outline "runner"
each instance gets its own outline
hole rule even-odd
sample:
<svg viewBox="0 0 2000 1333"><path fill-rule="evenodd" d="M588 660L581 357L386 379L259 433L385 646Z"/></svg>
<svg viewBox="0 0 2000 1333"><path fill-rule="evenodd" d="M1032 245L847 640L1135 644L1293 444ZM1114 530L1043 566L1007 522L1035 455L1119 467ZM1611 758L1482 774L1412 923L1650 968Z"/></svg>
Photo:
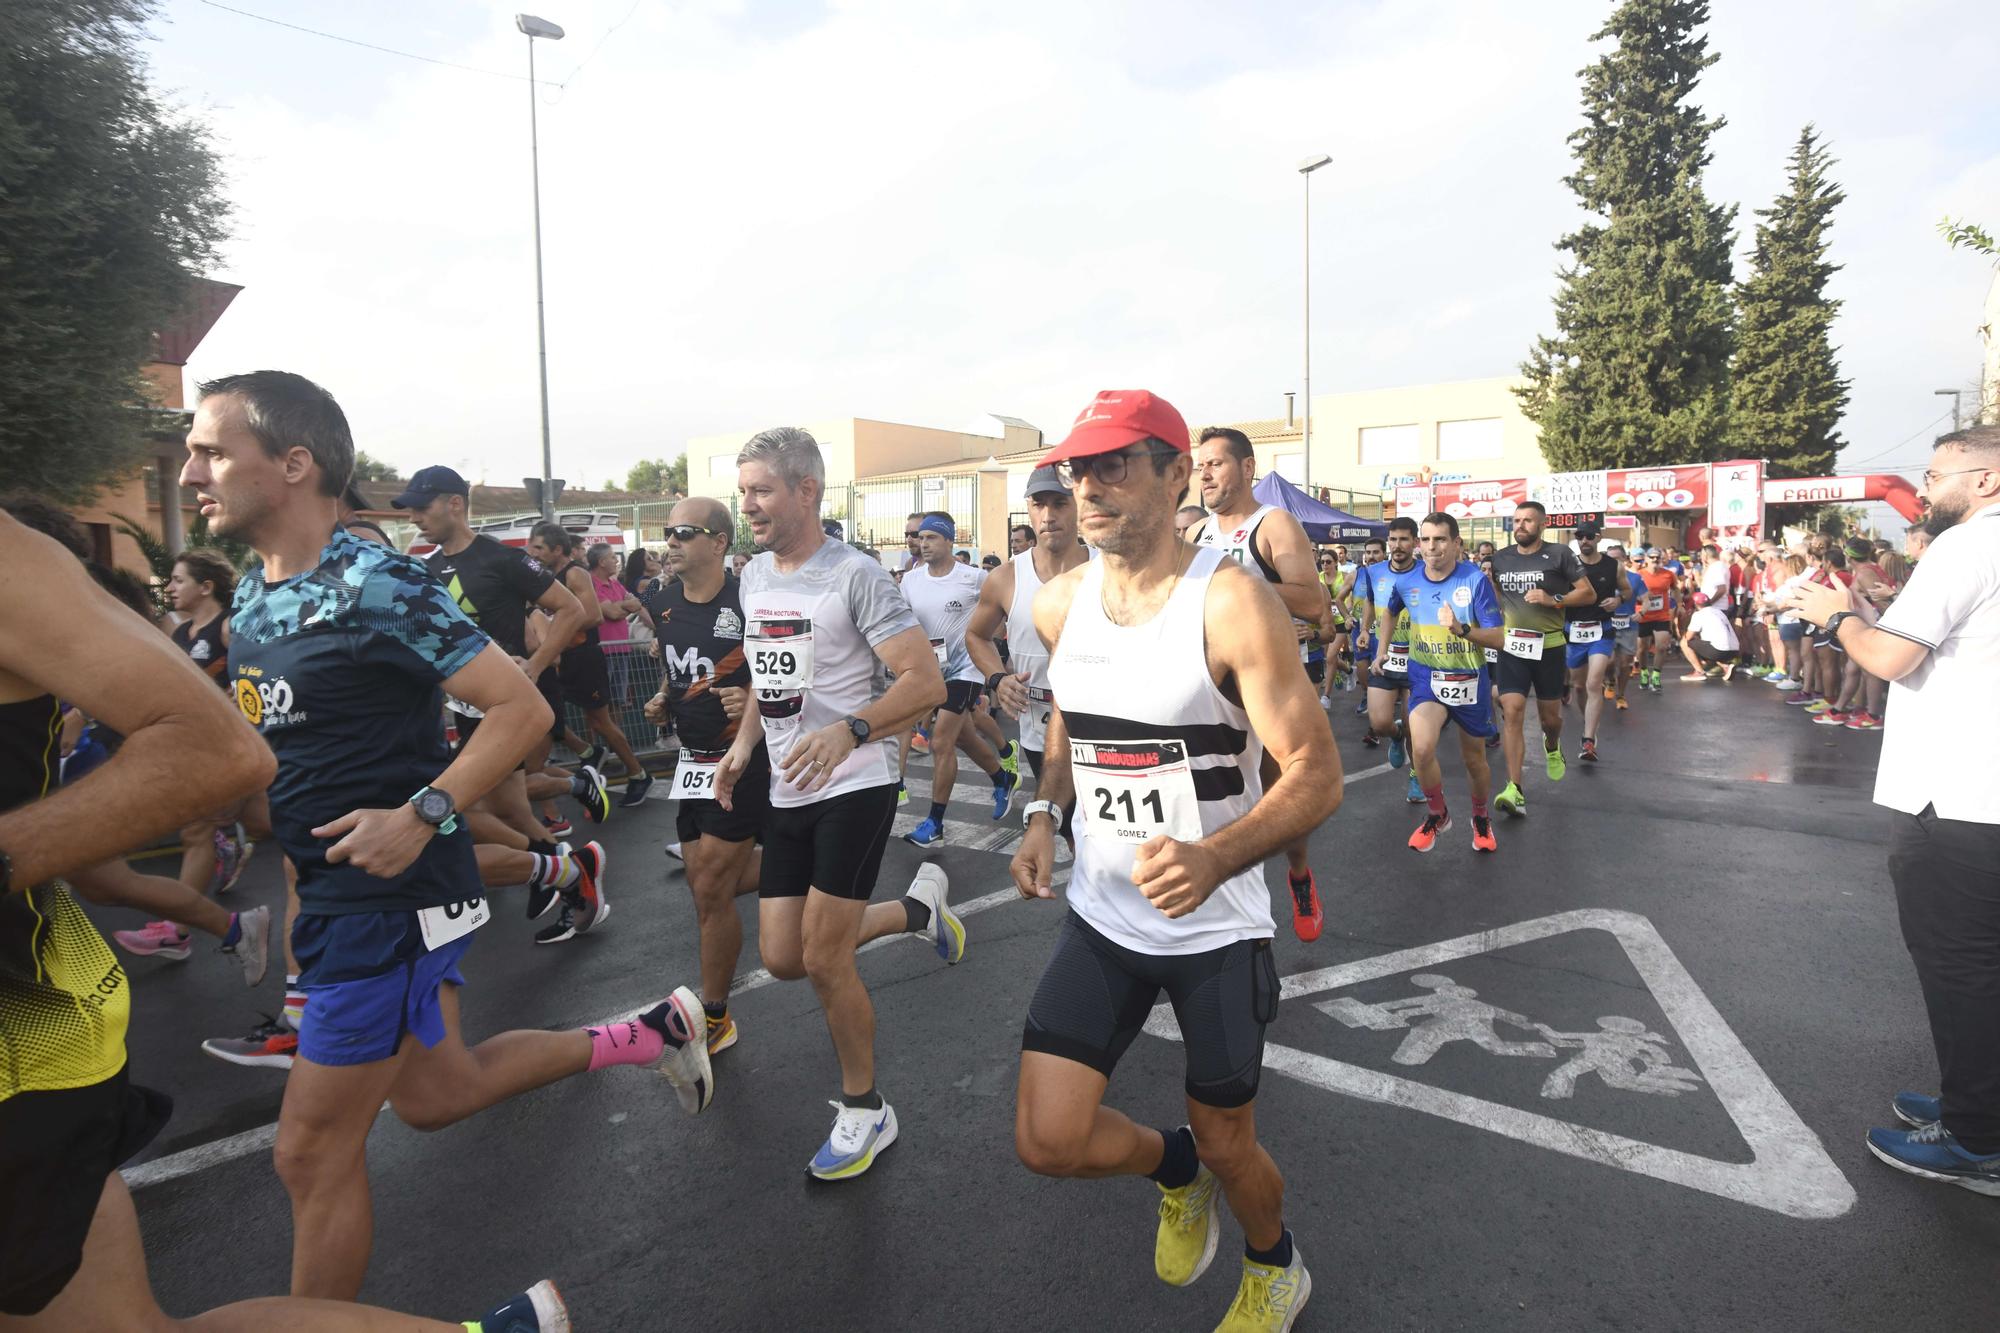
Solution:
<svg viewBox="0 0 2000 1333"><path fill-rule="evenodd" d="M1666 568L1662 554L1657 548L1648 547L1637 575L1641 586L1638 592L1638 664L1640 688L1660 693L1661 662L1671 650L1678 602L1678 576Z"/></svg>
<svg viewBox="0 0 2000 1333"><path fill-rule="evenodd" d="M152 1141L170 1114L170 1099L130 1082L125 1041L131 994L124 971L61 880L80 867L113 863L152 839L265 786L274 770L270 751L166 639L106 596L62 544L0 514L0 1236L0 1318L8 1327L50 1331L152 1329L173 1325L153 1297L133 1200L117 1168ZM425 1320L347 1303L269 1298L236 1303L199 1317L203 1328L341 1333L395 1329L426 1333L567 1333L568 1319L555 1285L544 1282L467 1324ZM127 738L96 770L57 792L58 690Z"/></svg>
<svg viewBox="0 0 2000 1333"><path fill-rule="evenodd" d="M818 513L825 487L824 462L817 442L804 430L780 426L753 436L738 455L740 511L761 551L747 568L740 589L756 708L747 709L716 775L715 792L724 809L734 809L734 789L750 770L758 744L769 736L771 811L764 824L758 940L765 968L782 980L810 977L823 1009L842 1072L834 1129L806 1168L816 1178L835 1181L861 1175L898 1136L896 1117L875 1084L873 1005L855 967L854 950L868 940L900 932L926 932L946 963L959 962L965 947L964 928L947 904L943 869L926 863L902 901L869 905L896 809L893 736L945 701L945 681L927 637L880 563L824 536ZM896 673L894 683L883 688L884 667Z"/></svg>
<svg viewBox="0 0 2000 1333"><path fill-rule="evenodd" d="M1279 996L1263 858L1315 829L1341 804L1340 758L1298 661L1289 608L1218 548L1190 549L1172 533L1172 514L1190 478L1189 433L1174 408L1143 390L1100 393L1044 464L1067 462L1085 536L1103 557L1046 584L1032 608L1040 637L1049 647L1057 707L1049 722L1044 780L1011 872L1023 897L1053 899L1054 835L1060 804L1081 797L1068 914L1025 1019L1014 1140L1023 1163L1038 1174L1072 1177L1147 1176L1161 1188L1154 1267L1161 1280L1182 1287L1197 1281L1216 1254L1223 1195L1247 1237L1239 1289L1221 1330L1289 1330L1311 1294L1311 1276L1283 1218L1283 1178L1255 1135L1255 1106L1265 1026L1275 1017ZM1111 1073L1164 990L1184 1040L1188 1124L1157 1131L1102 1104ZM1264 756L1276 758L1276 781L1263 785Z"/></svg>
<svg viewBox="0 0 2000 1333"><path fill-rule="evenodd" d="M1054 707L1048 674L1048 656L1034 627L1032 605L1040 588L1097 556L1094 549L1079 544L1077 511L1070 488L1057 467L1044 465L1031 472L1024 495L1037 540L1030 550L1017 555L986 581L966 632L967 649L1001 709L1018 720L1020 743L1040 792L1049 719ZM1060 811L1060 833L1074 849L1073 800ZM993 638L1004 630L1011 660L1004 670Z"/></svg>
<svg viewBox="0 0 2000 1333"><path fill-rule="evenodd" d="M1386 580L1387 597L1377 596L1386 616L1406 617L1409 628L1409 725L1418 778L1428 808L1425 819L1407 842L1411 849L1426 854L1451 826L1437 750L1446 723L1459 727L1461 756L1469 778L1474 850L1493 853L1498 848L1487 807L1491 781L1485 743L1495 730L1491 707L1492 685L1483 654L1505 640L1504 619L1491 578L1464 558L1456 517L1438 511L1425 518L1421 526L1422 566ZM1374 672L1384 673L1388 643L1379 644Z"/></svg>
<svg viewBox="0 0 2000 1333"><path fill-rule="evenodd" d="M1532 693L1537 701L1549 781L1561 781L1567 769L1560 747L1563 693L1566 681L1565 657L1555 651L1566 644L1565 612L1588 605L1596 599L1574 551L1543 541L1547 513L1539 501L1527 500L1515 507L1513 544L1494 553L1492 565L1507 629L1495 674L1495 688L1502 716L1502 741L1510 781L1494 799L1494 807L1515 817L1527 813L1522 787L1527 697Z"/></svg>
<svg viewBox="0 0 2000 1333"><path fill-rule="evenodd" d="M1566 611L1565 638L1570 691L1584 717L1580 761L1595 763L1598 759L1596 738L1609 676L1616 652L1615 631L1611 618L1630 593L1617 560L1601 554L1598 545L1602 530L1596 522L1585 520L1575 528L1578 562L1594 600Z"/></svg>
<svg viewBox="0 0 2000 1333"><path fill-rule="evenodd" d="M738 580L723 565L736 534L728 507L713 498L693 497L678 503L667 520L667 563L678 578L666 591L656 619L665 675L646 712L657 722L671 721L682 740L671 793L676 801L677 858L683 861L699 927L702 1000L711 1055L737 1044L738 1033L727 1002L742 944L742 926L734 899L756 890L761 866L755 840L769 812L769 764L763 746L755 748L729 809L714 799L716 766L736 738L749 678Z"/></svg>
<svg viewBox="0 0 2000 1333"><path fill-rule="evenodd" d="M1410 756L1408 722L1410 619L1406 609L1392 616L1385 610L1395 582L1417 566L1418 525L1411 517L1399 516L1389 521L1385 543L1368 543L1371 554L1379 548L1387 552L1385 561L1363 567L1357 574L1355 591L1368 644L1365 658L1357 648L1357 663L1369 662L1367 699L1370 723L1365 741L1381 735L1389 739L1389 764L1397 769L1407 766L1406 801L1414 805L1425 800L1417 769Z"/></svg>
<svg viewBox="0 0 2000 1333"><path fill-rule="evenodd" d="M1303 643L1320 622L1328 604L1328 591L1316 573L1313 548L1298 520L1288 512L1260 503L1252 492L1255 465L1253 448L1244 432L1228 427L1205 427L1195 447L1193 461L1201 498L1210 516L1187 534L1187 541L1223 550L1229 558L1273 585L1294 621L1294 635L1301 664L1308 655ZM1304 836L1285 847L1295 935L1304 942L1318 939L1324 916ZM1264 781L1275 781L1274 761L1266 757ZM1345 594L1344 583L1333 592L1336 602Z"/></svg>
<svg viewBox="0 0 2000 1333"><path fill-rule="evenodd" d="M557 523L537 523L530 535L529 550L575 598L584 610L581 633L566 639L554 633L561 651L558 675L563 698L583 713L587 729L598 741L583 757L584 767L593 769L607 746L623 765L627 780L622 806L635 806L644 800L652 780L611 711L615 696L601 636L604 614L590 570L574 556L581 540Z"/></svg>
<svg viewBox="0 0 2000 1333"><path fill-rule="evenodd" d="M945 814L958 774L957 752L962 749L989 778L992 785L992 819L1000 822L1010 813L1019 779L1002 765L1000 756L983 735L966 721L986 678L967 651L966 631L986 574L954 559L955 523L949 514L929 511L919 522L919 561L906 574L899 588L925 634L946 681L946 699L936 712L929 743L933 770L931 810L904 839L919 847L937 846L945 841Z"/></svg>
<svg viewBox="0 0 2000 1333"><path fill-rule="evenodd" d="M169 604L184 619L171 630L171 638L219 687L226 690L227 606L235 586L236 572L226 557L210 548L191 548L178 554L167 584ZM220 895L235 887L254 850L255 841L271 837L267 802L261 792L234 809L202 820L181 831L182 859L179 881L196 894ZM138 944L151 943L170 949L186 938L173 921L155 920L138 932L120 932Z"/></svg>
<svg viewBox="0 0 2000 1333"><path fill-rule="evenodd" d="M684 986L634 1020L575 1030L504 1032L468 1050L459 1033L459 964L486 915L471 838L454 816L507 776L551 721L533 683L417 562L335 528L336 503L354 463L346 417L326 391L297 375L265 370L201 384L181 484L192 487L214 533L246 542L264 562L237 590L229 663L239 707L278 755L271 793L277 839L298 867L301 913L292 930L308 1001L278 1125L274 1159L294 1205L293 1294L352 1300L365 1274L372 1239L365 1142L384 1100L412 1127L441 1128L518 1093L572 1075L619 1064L661 1066L691 1114L708 1105L713 1088L696 995ZM454 758L444 748L438 726L441 687L479 709L480 725Z"/></svg>
<svg viewBox="0 0 2000 1333"><path fill-rule="evenodd" d="M1615 652L1610 677L1604 688L1604 699L1613 702L1616 711L1627 711L1629 707L1626 696L1628 679L1636 673L1639 648L1639 629L1636 621L1638 601L1645 591L1645 585L1631 567L1627 548L1620 542L1604 546L1605 553L1617 562L1623 596L1611 613L1609 622L1615 640Z"/></svg>

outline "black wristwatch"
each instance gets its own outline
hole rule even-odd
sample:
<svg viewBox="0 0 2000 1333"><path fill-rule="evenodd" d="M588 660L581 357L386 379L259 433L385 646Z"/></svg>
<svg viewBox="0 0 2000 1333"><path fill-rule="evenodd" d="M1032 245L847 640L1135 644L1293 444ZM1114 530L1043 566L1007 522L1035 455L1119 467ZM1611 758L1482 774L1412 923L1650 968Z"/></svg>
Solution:
<svg viewBox="0 0 2000 1333"><path fill-rule="evenodd" d="M443 833L451 833L455 827L455 802L449 793L433 787L427 786L411 797L409 803L423 822L437 828Z"/></svg>
<svg viewBox="0 0 2000 1333"><path fill-rule="evenodd" d="M847 727L852 735L857 746L868 742L871 732L870 724L857 716L849 716L846 720Z"/></svg>
<svg viewBox="0 0 2000 1333"><path fill-rule="evenodd" d="M1830 617L1823 628L1823 634L1831 642L1837 642L1838 628L1843 621L1854 616L1855 612L1847 610L1841 610Z"/></svg>
<svg viewBox="0 0 2000 1333"><path fill-rule="evenodd" d="M1009 673L1005 671L1001 671L990 674L986 682L986 689L990 692L997 692L998 684L1008 677Z"/></svg>

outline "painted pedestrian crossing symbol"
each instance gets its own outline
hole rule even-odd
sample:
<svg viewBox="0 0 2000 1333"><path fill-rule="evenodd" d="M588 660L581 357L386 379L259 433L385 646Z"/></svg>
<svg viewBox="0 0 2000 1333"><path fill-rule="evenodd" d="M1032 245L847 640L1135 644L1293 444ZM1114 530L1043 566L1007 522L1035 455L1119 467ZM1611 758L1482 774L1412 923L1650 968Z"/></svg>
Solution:
<svg viewBox="0 0 2000 1333"><path fill-rule="evenodd" d="M1265 1045L1264 1067L1310 1087L1438 1117L1568 1156L1802 1219L1838 1218L1854 1207L1855 1192L1820 1143L1712 1004L1648 919L1631 913L1586 908L1286 977L1281 982L1281 1009ZM1630 1014L1584 1010L1591 1018L1538 1009L1536 969L1518 968L1521 980L1504 995L1469 987L1442 970L1453 963L1587 931L1614 940L1664 1019L1661 1031ZM1606 1112L1605 1098L1614 1099L1624 1129L1655 1124L1661 1137L1672 1137L1665 1122L1647 1120L1703 1091L1714 1098L1748 1151L1749 1161L1705 1155L1567 1118ZM1372 1056L1401 1074L1283 1043L1301 1031L1283 1000L1307 999L1314 1023L1329 1021L1349 1045L1364 1034L1398 1034L1394 1047L1379 1041ZM1438 1065L1486 1060L1497 1071L1545 1072L1525 1095L1536 1110L1438 1085ZM1372 1001L1337 992L1403 976L1407 992ZM1181 1040L1171 1007L1162 1003L1149 1016L1144 1030L1155 1038Z"/></svg>
<svg viewBox="0 0 2000 1333"><path fill-rule="evenodd" d="M1448 1042L1468 1041L1489 1054L1506 1057L1555 1058L1563 1049L1577 1052L1549 1074L1539 1094L1546 1099L1570 1099L1580 1078L1593 1074L1610 1089L1675 1097L1702 1084L1699 1073L1672 1064L1671 1042L1636 1019L1616 1015L1598 1016L1596 1032L1565 1033L1479 999L1476 992L1440 974L1417 974L1409 981L1431 994L1371 1005L1348 996L1318 1003L1313 1006L1347 1026L1377 1031L1406 1030L1407 1034L1390 1058L1399 1065L1424 1065ZM1497 1031L1499 1025L1537 1034L1539 1039L1506 1040Z"/></svg>

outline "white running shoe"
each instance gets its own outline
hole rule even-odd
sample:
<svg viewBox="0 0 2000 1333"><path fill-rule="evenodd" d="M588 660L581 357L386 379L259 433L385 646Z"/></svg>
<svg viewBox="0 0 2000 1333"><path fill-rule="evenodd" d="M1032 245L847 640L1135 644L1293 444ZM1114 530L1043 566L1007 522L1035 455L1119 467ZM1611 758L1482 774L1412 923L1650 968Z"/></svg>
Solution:
<svg viewBox="0 0 2000 1333"><path fill-rule="evenodd" d="M650 1013L661 1019L681 1044L667 1047L654 1067L674 1086L684 1110L691 1115L698 1114L713 1101L714 1079L709 1057L706 1017L700 999L690 987L681 986Z"/></svg>
<svg viewBox="0 0 2000 1333"><path fill-rule="evenodd" d="M927 863L920 867L905 896L927 905L930 911L930 921L927 933L940 957L948 964L957 964L965 954L966 937L961 919L950 908L948 902L948 876L938 865Z"/></svg>
<svg viewBox="0 0 2000 1333"><path fill-rule="evenodd" d="M879 1110L850 1107L838 1100L828 1103L836 1108L837 1116L828 1139L808 1165L808 1172L817 1179L830 1181L850 1178L868 1171L881 1151L896 1140L898 1128L893 1108L885 1102Z"/></svg>
<svg viewBox="0 0 2000 1333"><path fill-rule="evenodd" d="M224 946L223 952L232 954L243 969L246 985L253 988L259 985L264 978L268 966L271 925L271 913L268 907L260 906L237 913L237 923L241 931L239 941L233 946Z"/></svg>

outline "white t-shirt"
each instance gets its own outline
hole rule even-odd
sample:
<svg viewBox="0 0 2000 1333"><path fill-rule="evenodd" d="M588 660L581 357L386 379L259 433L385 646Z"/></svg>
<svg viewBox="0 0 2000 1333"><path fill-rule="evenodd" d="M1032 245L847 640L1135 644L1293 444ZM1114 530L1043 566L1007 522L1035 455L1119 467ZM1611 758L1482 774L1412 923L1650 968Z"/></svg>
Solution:
<svg viewBox="0 0 2000 1333"><path fill-rule="evenodd" d="M967 626L985 578L985 571L953 561L944 576L933 576L927 565L916 564L905 573L899 587L937 654L944 679L983 682L984 678L971 660L965 644Z"/></svg>
<svg viewBox="0 0 2000 1333"><path fill-rule="evenodd" d="M1782 603L1793 589L1810 584L1814 581L1809 573L1790 576L1782 583L1776 593L1772 595L1771 600ZM1780 624L1796 624L1801 618L1797 611L1786 609L1779 612L1777 619Z"/></svg>
<svg viewBox="0 0 2000 1333"><path fill-rule="evenodd" d="M1996 755L2000 755L2000 714L1994 695L2000 684L2000 504L1994 504L1935 538L1896 600L1880 615L1879 628L1933 650L1913 672L1890 684L1882 749L1874 795L1875 802L1905 813L1918 814L1929 804L1940 818L2000 825L2000 780L1996 780Z"/></svg>
<svg viewBox="0 0 2000 1333"><path fill-rule="evenodd" d="M1729 599L1729 564L1727 560L1718 558L1707 562L1703 565L1699 587L1700 591L1712 600L1726 604Z"/></svg>
<svg viewBox="0 0 2000 1333"><path fill-rule="evenodd" d="M771 804L791 808L847 792L897 781L895 736L857 746L821 789L808 795L783 778L780 765L800 737L839 722L878 699L887 689L887 672L874 650L898 633L917 628L917 620L886 570L876 561L846 543L825 539L797 570L780 573L770 552L760 553L746 566L739 581L746 651L771 760Z"/></svg>
<svg viewBox="0 0 2000 1333"><path fill-rule="evenodd" d="M1734 628L1720 605L1712 604L1693 611L1688 627L1719 654L1740 650L1740 643Z"/></svg>

